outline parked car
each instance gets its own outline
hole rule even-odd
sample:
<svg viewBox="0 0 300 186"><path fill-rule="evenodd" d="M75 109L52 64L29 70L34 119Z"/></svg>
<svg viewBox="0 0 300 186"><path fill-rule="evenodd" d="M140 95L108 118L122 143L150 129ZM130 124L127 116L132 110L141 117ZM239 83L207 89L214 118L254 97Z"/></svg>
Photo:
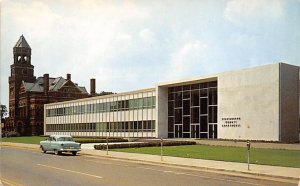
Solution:
<svg viewBox="0 0 300 186"><path fill-rule="evenodd" d="M76 155L79 150L80 152L81 148L81 144L79 143L74 142L73 138L71 136L67 135L51 135L47 140L43 141L40 142L40 146L41 150L45 153L48 151L55 151L53 152L57 155L62 153L63 152L70 152L74 155Z"/></svg>

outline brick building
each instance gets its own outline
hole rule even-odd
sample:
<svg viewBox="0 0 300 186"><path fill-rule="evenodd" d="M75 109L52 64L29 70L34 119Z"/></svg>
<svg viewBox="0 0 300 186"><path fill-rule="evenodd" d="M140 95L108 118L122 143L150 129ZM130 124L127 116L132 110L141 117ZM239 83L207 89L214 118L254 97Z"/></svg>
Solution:
<svg viewBox="0 0 300 186"><path fill-rule="evenodd" d="M71 80L71 74L67 74L66 79L62 77L53 78L48 76L50 74L45 74L41 77L36 78L34 75L34 67L31 63L31 49L23 35L22 35L16 44L13 49L14 62L11 66L11 74L9 78L9 116L5 124L5 130L10 131L15 131L23 135L38 135L43 134L44 110L44 104L90 97L95 95L95 79L91 79L91 94L88 93L84 87L79 86Z"/></svg>

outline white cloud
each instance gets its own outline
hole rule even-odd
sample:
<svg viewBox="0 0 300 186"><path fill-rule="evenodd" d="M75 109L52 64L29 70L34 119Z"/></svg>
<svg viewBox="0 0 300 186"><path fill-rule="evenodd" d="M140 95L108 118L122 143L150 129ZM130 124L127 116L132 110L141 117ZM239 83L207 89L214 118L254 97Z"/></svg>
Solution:
<svg viewBox="0 0 300 186"><path fill-rule="evenodd" d="M153 32L148 28L144 28L146 29L141 30L139 34L139 36L143 41L147 43L149 42L151 43L155 41L155 37Z"/></svg>
<svg viewBox="0 0 300 186"><path fill-rule="evenodd" d="M227 3L224 13L225 19L226 19L235 24L240 25L244 23L244 24L248 24L254 22L266 20L275 20L283 15L283 4L282 0L253 0L249 1L243 0L232 0Z"/></svg>
<svg viewBox="0 0 300 186"><path fill-rule="evenodd" d="M30 31L30 33L36 37L36 39L43 38L47 37L49 33L58 20L59 16L53 13L51 9L41 1L34 1L29 4L5 1L3 3L3 11L2 16L6 17L10 17L10 19L3 19L3 25L10 24L15 24L19 27ZM7 28L3 27L4 30L11 28L11 27ZM7 23L7 21L10 21L13 20L11 23Z"/></svg>
<svg viewBox="0 0 300 186"><path fill-rule="evenodd" d="M105 90L118 92L150 87L159 82L221 71L245 65L244 58L258 52L265 55L263 62L267 61L274 55L269 51L276 46L286 46L279 55L288 51L293 60L298 62L297 48L297 38L286 40L291 34L277 34L279 45L272 44L274 40L273 27L279 31L291 27L296 31L300 30L294 27L298 13L285 10L285 16L293 15L284 19L278 19L283 15L282 2L277 0L266 1L182 1L122 1L86 0L68 0L58 1L46 0L42 1L34 0L23 1L13 0L3 0L1 10L1 78L1 98L8 102L8 86L7 79L10 73L10 66L12 62L12 48L21 34L25 36L32 49L32 62L35 67L35 75L40 76L48 72L52 77L63 76L67 73L71 73L74 81L89 88L89 78L97 78L97 91ZM251 29L241 29L229 23L240 24L244 23L249 25L260 26L263 33L252 33ZM277 19L285 23L280 25L274 24L269 27ZM263 37L267 35L269 39L260 40L255 36ZM247 50L250 46L260 46L259 48L251 47L253 51ZM261 56L256 56L256 60L262 61ZM286 8L288 3L284 3ZM241 51L238 55L236 51Z"/></svg>
<svg viewBox="0 0 300 186"><path fill-rule="evenodd" d="M195 41L190 41L186 42L183 46L175 50L171 56L169 73L168 72L169 79L180 78L188 76L190 73L196 69L201 69L202 65L205 61L200 61L204 59L202 56L205 55L205 51L207 47L205 44L197 40L193 40Z"/></svg>
<svg viewBox="0 0 300 186"><path fill-rule="evenodd" d="M244 33L235 33L230 36L230 42L231 42L235 45L242 48L249 48L254 49L252 48L256 47L256 41L258 41L258 36L249 35Z"/></svg>

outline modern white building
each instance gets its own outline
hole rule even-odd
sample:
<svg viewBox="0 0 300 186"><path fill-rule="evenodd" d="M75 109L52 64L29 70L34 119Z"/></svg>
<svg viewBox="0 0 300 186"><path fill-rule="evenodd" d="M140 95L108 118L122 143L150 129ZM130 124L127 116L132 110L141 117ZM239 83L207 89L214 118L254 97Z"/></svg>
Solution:
<svg viewBox="0 0 300 186"><path fill-rule="evenodd" d="M126 137L165 138L198 138L211 139L250 140L269 141L292 142L299 141L299 108L300 104L299 99L300 86L299 75L299 67L282 63L263 66L190 79L159 84L155 88L76 100L49 104L45 105L44 134L69 134L75 136L103 136Z"/></svg>

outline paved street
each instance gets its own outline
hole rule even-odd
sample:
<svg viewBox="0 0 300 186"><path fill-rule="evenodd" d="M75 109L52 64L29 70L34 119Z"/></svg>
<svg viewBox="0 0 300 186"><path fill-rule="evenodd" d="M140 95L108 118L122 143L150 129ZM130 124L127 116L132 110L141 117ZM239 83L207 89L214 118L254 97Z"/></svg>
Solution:
<svg viewBox="0 0 300 186"><path fill-rule="evenodd" d="M145 186L156 185L170 185L174 186L189 185L211 185L270 185L274 186L278 185L297 185L287 183L229 176L212 173L163 166L151 165L147 165L140 163L136 163L105 158L93 158L81 155L77 156L66 154L61 156L57 156L51 153L44 154L37 150L33 150L5 147L1 149L1 179L3 185L28 185L32 186L37 185L53 185L57 186L74 185L120 186L145 185Z"/></svg>

